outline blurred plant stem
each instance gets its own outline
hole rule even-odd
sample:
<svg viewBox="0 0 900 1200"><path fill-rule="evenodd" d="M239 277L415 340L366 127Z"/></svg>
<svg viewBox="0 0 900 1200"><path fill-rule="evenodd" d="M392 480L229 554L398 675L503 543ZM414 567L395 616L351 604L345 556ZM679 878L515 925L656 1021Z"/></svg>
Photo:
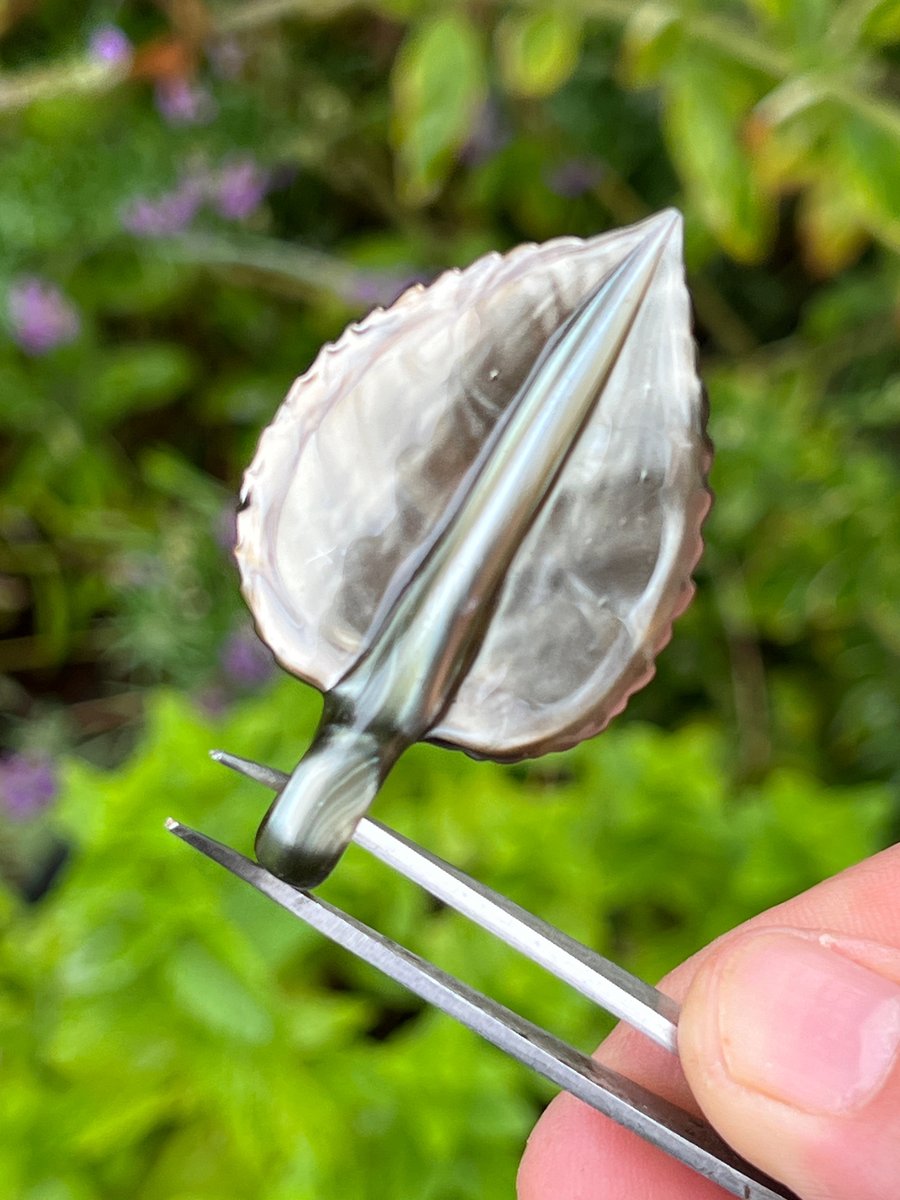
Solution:
<svg viewBox="0 0 900 1200"><path fill-rule="evenodd" d="M737 739L738 776L743 780L760 779L771 766L772 746L767 680L750 594L742 565L735 561L719 563L711 574L712 594L723 627L730 663L730 672Z"/></svg>
<svg viewBox="0 0 900 1200"><path fill-rule="evenodd" d="M31 68L0 76L0 111L21 109L33 103L62 96L99 94L111 90L128 77L128 66L118 63L100 62L87 58Z"/></svg>
<svg viewBox="0 0 900 1200"><path fill-rule="evenodd" d="M292 16L301 15L309 19L328 19L351 9L376 6L361 5L355 0L251 0L250 3L235 4L228 7L220 6L213 9L212 18L215 31L222 34L236 34Z"/></svg>
<svg viewBox="0 0 900 1200"><path fill-rule="evenodd" d="M189 234L159 244L164 256L228 273L230 276L284 295L306 297L325 292L347 301L359 279L361 273L341 260L327 254L261 236L245 235L234 237L199 234Z"/></svg>
<svg viewBox="0 0 900 1200"><path fill-rule="evenodd" d="M815 372L821 393L825 392L835 374L857 361L891 350L896 346L897 338L896 318L890 314L872 319L848 332L816 346L814 360L809 359L810 344L808 338L796 335L754 348L745 360L747 367L768 372L807 367Z"/></svg>

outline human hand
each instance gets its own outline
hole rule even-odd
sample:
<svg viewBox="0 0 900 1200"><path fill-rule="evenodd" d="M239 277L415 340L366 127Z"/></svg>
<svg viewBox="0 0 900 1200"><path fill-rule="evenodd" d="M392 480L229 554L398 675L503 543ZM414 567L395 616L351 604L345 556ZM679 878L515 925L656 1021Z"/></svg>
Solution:
<svg viewBox="0 0 900 1200"><path fill-rule="evenodd" d="M698 953L665 979L661 988L684 1004L679 1025L679 1061L634 1031L620 1025L595 1053L599 1060L687 1110L702 1112L737 1151L806 1200L889 1200L900 1189L900 845L886 851L750 921ZM723 1200L726 1193L565 1093L554 1100L530 1137L519 1173L518 1200Z"/></svg>

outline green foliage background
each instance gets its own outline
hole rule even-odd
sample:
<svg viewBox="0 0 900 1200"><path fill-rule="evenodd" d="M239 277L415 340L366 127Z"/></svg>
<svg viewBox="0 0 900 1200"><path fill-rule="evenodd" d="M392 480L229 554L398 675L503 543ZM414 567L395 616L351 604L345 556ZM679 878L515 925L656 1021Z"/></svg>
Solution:
<svg viewBox="0 0 900 1200"><path fill-rule="evenodd" d="M419 1197L446 1200L509 1194L522 1141L549 1089L174 844L161 827L170 812L246 850L266 800L207 760L215 744L289 769L314 727L318 700L292 679L241 690L222 667L223 644L245 619L223 544L242 468L291 380L345 323L409 279L524 240L593 233L674 203L686 214L688 267L717 455L700 588L650 686L606 734L566 755L506 769L420 746L399 765L379 803L379 817L652 980L725 928L876 850L897 834L900 611L898 280L900 217L899 5L893 0L573 1L570 5L270 0L0 4L0 296L25 274L53 280L81 313L80 336L40 358L23 355L7 314L0 350L0 735L10 751L58 755L64 784L57 805L28 821L3 821L0 966L0 1186L13 1200L185 1200ZM597 1012L352 850L324 891L329 898L587 1049L608 1026ZM249 154L278 179L264 203L241 222L204 212L178 237L135 238L121 214L138 197L160 197L197 164L207 168ZM154 87L176 75L208 89L217 111L210 123L171 126L153 105ZM124 27L137 52L127 65L91 61L89 37L106 20ZM34 882L63 845L69 856L45 888Z"/></svg>

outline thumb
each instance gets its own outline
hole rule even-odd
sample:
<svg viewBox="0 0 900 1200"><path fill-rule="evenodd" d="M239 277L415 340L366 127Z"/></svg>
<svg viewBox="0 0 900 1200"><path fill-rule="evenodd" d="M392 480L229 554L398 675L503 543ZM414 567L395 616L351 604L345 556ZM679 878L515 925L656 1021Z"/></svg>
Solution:
<svg viewBox="0 0 900 1200"><path fill-rule="evenodd" d="M690 985L679 1024L679 1053L689 1085L708 1118L735 1149L807 1200L883 1200L895 1194L900 1176L900 951L880 944L811 930L769 928L737 933L711 952Z"/></svg>

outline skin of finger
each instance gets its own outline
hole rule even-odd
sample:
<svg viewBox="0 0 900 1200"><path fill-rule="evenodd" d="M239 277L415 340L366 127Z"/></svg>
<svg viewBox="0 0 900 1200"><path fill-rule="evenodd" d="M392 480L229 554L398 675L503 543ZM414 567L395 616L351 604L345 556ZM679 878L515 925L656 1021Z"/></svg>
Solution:
<svg viewBox="0 0 900 1200"><path fill-rule="evenodd" d="M685 1075L699 1104L712 1118L723 1137L745 1157L781 1180L805 1200L882 1200L895 1192L900 1174L900 1062L891 1070L876 1098L857 1113L836 1118L802 1111L737 1084L725 1068L715 998L726 955L715 955L703 962L689 990L679 1024L679 1049ZM881 944L829 934L826 940L832 952L843 955L900 984L900 949L892 953ZM738 941L757 940L752 932L728 941L733 949ZM781 1152L786 1145L792 1150L788 1159ZM809 941L820 941L816 934L810 934Z"/></svg>
<svg viewBox="0 0 900 1200"><path fill-rule="evenodd" d="M727 1194L670 1160L663 1153L565 1093L552 1102L530 1136L518 1176L518 1200L614 1200L639 1195L647 1200L717 1200ZM896 951L900 951L900 907L895 900L900 879L900 847L893 847L758 916L699 952L662 981L661 990L682 1002L699 969L719 956L730 939L747 930L775 927L830 931L847 939L861 939L884 947L878 964L869 960L874 969L891 976ZM599 1060L691 1112L699 1111L678 1060L625 1025L619 1025L596 1051ZM714 1123L715 1097L708 1102ZM869 945L867 955L878 957Z"/></svg>

